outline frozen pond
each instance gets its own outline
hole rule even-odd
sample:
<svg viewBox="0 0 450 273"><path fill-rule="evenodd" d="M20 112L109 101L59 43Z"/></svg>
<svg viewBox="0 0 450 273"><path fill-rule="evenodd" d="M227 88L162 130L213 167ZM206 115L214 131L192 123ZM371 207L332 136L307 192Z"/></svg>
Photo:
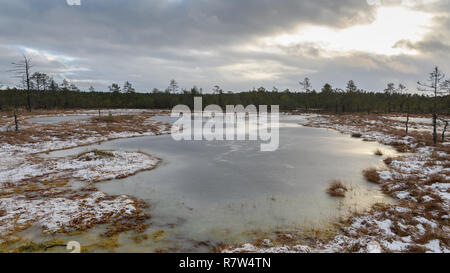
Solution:
<svg viewBox="0 0 450 273"><path fill-rule="evenodd" d="M76 120L88 119L89 118L93 116L91 115L66 115L64 116L45 116L32 118L25 120L28 122L32 123L47 124L51 124Z"/></svg>
<svg viewBox="0 0 450 273"><path fill-rule="evenodd" d="M51 153L50 156L60 156L92 149L110 149L145 152L163 159L163 164L153 171L140 173L127 179L97 183L99 190L112 194L127 194L143 199L151 205L148 211L152 216L150 229L146 232L151 235L156 230L164 230L163 239L144 241L138 245L123 235L119 251L134 251L151 252L157 249L168 249L172 251L205 251L189 242L200 241L235 243L244 243L252 238L254 231L269 233L274 230L300 230L312 227L326 227L330 222L352 210L363 210L378 202L389 202L377 186L366 182L361 173L364 168L380 166L382 158L372 154L377 149L381 149L386 156L394 153L388 147L351 138L330 130L304 127L298 124L303 117L282 116L280 128L280 148L274 152L261 152L259 142L227 141L174 141L170 135L116 140L98 145ZM325 191L333 179L339 179L352 188L345 199L330 198ZM160 117L158 121L171 121L166 117Z"/></svg>
<svg viewBox="0 0 450 273"><path fill-rule="evenodd" d="M26 121L32 123L51 124L69 121L78 120L88 119L99 115L103 116L112 115L129 115L143 113L157 113L161 110L152 110L130 109L104 109L102 110L95 110L82 110L73 114L58 115L52 116L40 116L32 118L27 119Z"/></svg>

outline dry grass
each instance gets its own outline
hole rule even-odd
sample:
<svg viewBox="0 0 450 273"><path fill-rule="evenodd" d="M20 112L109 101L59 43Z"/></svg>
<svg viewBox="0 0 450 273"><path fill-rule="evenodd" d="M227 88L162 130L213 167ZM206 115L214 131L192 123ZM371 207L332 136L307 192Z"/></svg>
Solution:
<svg viewBox="0 0 450 273"><path fill-rule="evenodd" d="M114 116L110 114L107 116L92 117L91 120L94 122L103 123L107 123L120 122L121 119L120 116Z"/></svg>
<svg viewBox="0 0 450 273"><path fill-rule="evenodd" d="M327 193L332 196L335 197L345 197L345 194L348 190L340 181L336 180L334 180L331 184L327 190Z"/></svg>
<svg viewBox="0 0 450 273"><path fill-rule="evenodd" d="M363 171L363 174L366 180L370 182L379 184L381 179L378 172L375 168L371 168Z"/></svg>
<svg viewBox="0 0 450 273"><path fill-rule="evenodd" d="M105 239L95 243L81 247L81 252L84 253L88 253L95 250L96 249L104 249L108 251L114 251L114 249L120 246L117 236L112 236Z"/></svg>
<svg viewBox="0 0 450 273"><path fill-rule="evenodd" d="M0 246L0 253L12 252L13 253L42 253L49 249L56 247L65 247L66 243L62 240L58 239L55 239L47 241L37 243L29 240L24 240L20 237L16 237L11 241L7 241Z"/></svg>
<svg viewBox="0 0 450 273"><path fill-rule="evenodd" d="M436 239L448 245L449 245L450 241L450 238L448 234L442 230L430 228L426 228L425 233L417 237L414 237L413 240L416 243L421 244L425 244L432 240Z"/></svg>
<svg viewBox="0 0 450 273"><path fill-rule="evenodd" d="M31 126L21 127L19 131L3 132L0 136L0 142L12 145L18 145L58 140L63 141L83 140L94 136L108 136L112 133L126 132L137 133L153 132L155 134L160 134L159 124L146 122L147 119L153 116L152 114L142 114L138 115L125 115L109 117L96 117L82 121L70 121L53 124L34 124Z"/></svg>
<svg viewBox="0 0 450 273"><path fill-rule="evenodd" d="M427 185L431 185L435 183L450 183L450 181L446 180L444 176L437 173L433 174L432 174L425 183Z"/></svg>
<svg viewBox="0 0 450 273"><path fill-rule="evenodd" d="M144 241L148 240L149 238L147 234L139 234L135 236L134 235L133 239L136 244L139 244L143 242Z"/></svg>
<svg viewBox="0 0 450 273"><path fill-rule="evenodd" d="M383 156L383 152L379 149L378 148L375 152L374 150L374 155L381 156Z"/></svg>
<svg viewBox="0 0 450 273"><path fill-rule="evenodd" d="M448 156L442 155L438 153L435 150L431 155L430 157L435 161L440 161L444 162L450 160L450 158Z"/></svg>
<svg viewBox="0 0 450 273"><path fill-rule="evenodd" d="M392 157L389 157L383 160L383 161L386 165L390 165L392 163L393 159Z"/></svg>
<svg viewBox="0 0 450 273"><path fill-rule="evenodd" d="M85 155L92 153L97 157L104 158L111 158L116 156L112 153L107 151L97 150L93 150L79 155L79 157L87 156L85 160L88 161L92 159L88 158L90 157Z"/></svg>
<svg viewBox="0 0 450 273"><path fill-rule="evenodd" d="M399 142L395 142L391 143L391 147L392 146L395 148L397 152L402 153L410 152L411 151L409 147L409 146Z"/></svg>
<svg viewBox="0 0 450 273"><path fill-rule="evenodd" d="M96 155L100 157L114 157L114 154L110 152L97 150L93 150L92 152Z"/></svg>
<svg viewBox="0 0 450 273"><path fill-rule="evenodd" d="M408 247L408 252L411 253L426 253L427 249L421 246L415 245L411 246Z"/></svg>
<svg viewBox="0 0 450 273"><path fill-rule="evenodd" d="M351 137L356 138L361 138L362 136L362 134L360 133L353 133L352 132Z"/></svg>

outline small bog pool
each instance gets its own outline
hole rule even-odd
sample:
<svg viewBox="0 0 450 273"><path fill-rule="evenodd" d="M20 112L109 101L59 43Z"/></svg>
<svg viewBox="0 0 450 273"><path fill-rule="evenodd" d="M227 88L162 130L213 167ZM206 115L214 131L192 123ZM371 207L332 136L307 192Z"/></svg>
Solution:
<svg viewBox="0 0 450 273"><path fill-rule="evenodd" d="M32 118L25 120L28 122L32 123L47 124L51 124L63 122L72 121L77 120L88 119L93 116L87 115L69 115L65 116L45 116Z"/></svg>
<svg viewBox="0 0 450 273"><path fill-rule="evenodd" d="M117 140L74 150L55 152L50 156L59 156L91 149L113 149L145 152L163 159L163 164L155 170L141 173L125 179L98 183L99 190L112 194L127 194L143 199L151 205L148 211L152 216L149 235L160 232L158 239L143 241L138 244L125 235L121 235L121 245L117 251L134 251L150 252L162 249L168 251L206 251L193 242L206 241L213 243L222 242L233 244L244 243L258 236L269 236L275 230L306 230L310 228L322 228L353 211L365 210L378 202L390 202L381 192L378 186L366 182L362 176L362 170L369 167L381 166L382 158L372 154L377 149L381 149L386 156L396 153L385 146L354 139L331 130L304 127L298 124L304 119L298 115L281 117L279 150L272 152L261 152L259 142L227 141L175 141L168 135ZM333 179L339 179L351 189L344 200L327 196L326 190Z"/></svg>

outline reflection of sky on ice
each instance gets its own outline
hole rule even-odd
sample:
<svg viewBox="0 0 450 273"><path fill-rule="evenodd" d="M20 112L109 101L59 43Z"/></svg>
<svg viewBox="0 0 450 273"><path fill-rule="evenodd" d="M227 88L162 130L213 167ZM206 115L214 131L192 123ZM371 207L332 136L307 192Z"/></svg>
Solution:
<svg viewBox="0 0 450 273"><path fill-rule="evenodd" d="M258 139L258 133L264 134L269 134L273 131L270 129L278 129L281 127L295 127L299 125L287 122L285 123L280 123L278 118L273 118L273 122L270 114L259 116L255 114L237 116L233 114L214 114L204 113L203 115L195 113L190 116L179 117L157 116L151 118L157 121L175 124L178 128L182 127L186 130L183 134L188 135L189 125L192 137L193 135L202 136L203 134L204 139L210 140L214 138L214 136L223 135L223 139L230 140L242 140L249 139L254 140ZM222 130L222 134L219 134L220 130Z"/></svg>

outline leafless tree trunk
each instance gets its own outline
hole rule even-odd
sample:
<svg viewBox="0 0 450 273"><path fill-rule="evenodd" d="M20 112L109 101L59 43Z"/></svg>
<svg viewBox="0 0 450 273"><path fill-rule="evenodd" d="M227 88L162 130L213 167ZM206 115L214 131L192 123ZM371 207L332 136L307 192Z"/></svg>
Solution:
<svg viewBox="0 0 450 273"><path fill-rule="evenodd" d="M31 59L24 55L22 61L16 63L12 63L13 67L14 68L10 71L16 74L16 77L23 79L25 83L27 91L27 109L30 113L31 111L31 88L30 83L31 85L30 73L32 66Z"/></svg>
<svg viewBox="0 0 450 273"><path fill-rule="evenodd" d="M17 113L15 109L14 113L14 117L15 127L15 131L18 131L19 129L18 122Z"/></svg>
<svg viewBox="0 0 450 273"><path fill-rule="evenodd" d="M445 124L444 127L442 134L442 142L446 141L445 140L445 135L449 122L448 120L440 119Z"/></svg>
<svg viewBox="0 0 450 273"><path fill-rule="evenodd" d="M419 81L418 84L419 85L418 90L425 92L433 92L434 96L433 122L433 141L435 145L437 142L437 118L438 113L437 104L437 100L438 96L444 93L443 90L445 89L444 82L445 75L439 70L437 65L431 74L430 72L429 78L427 79L428 83L423 83Z"/></svg>
<svg viewBox="0 0 450 273"><path fill-rule="evenodd" d="M407 109L406 126L406 135L407 135L409 131L409 127L410 109L410 103L409 98L410 100L410 95L406 86L400 83L398 87L398 92L401 94L406 94L406 103ZM388 88L390 87L388 84Z"/></svg>
<svg viewBox="0 0 450 273"><path fill-rule="evenodd" d="M409 112L407 113L406 126L406 135L408 135L409 129Z"/></svg>

